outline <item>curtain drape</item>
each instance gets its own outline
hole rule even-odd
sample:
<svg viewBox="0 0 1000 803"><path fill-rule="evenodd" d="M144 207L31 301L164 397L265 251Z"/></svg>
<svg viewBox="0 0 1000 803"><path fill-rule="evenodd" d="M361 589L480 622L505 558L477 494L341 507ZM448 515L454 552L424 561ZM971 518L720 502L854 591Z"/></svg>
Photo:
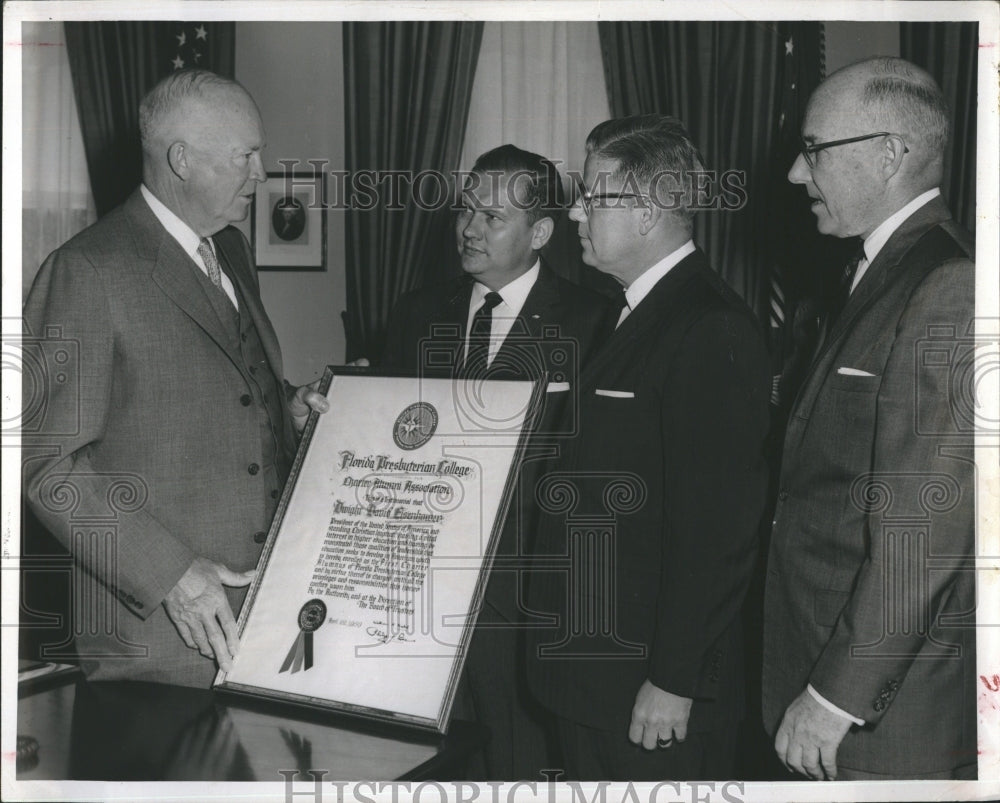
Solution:
<svg viewBox="0 0 1000 803"><path fill-rule="evenodd" d="M942 193L956 219L971 232L975 231L977 116L978 22L929 23L903 22L900 26L900 56L928 70L939 83L948 102L950 114L951 136L945 157Z"/></svg>
<svg viewBox="0 0 1000 803"><path fill-rule="evenodd" d="M22 65L22 297L26 297L38 268L47 255L97 218L89 183L83 141L66 53L63 22L24 22L21 29Z"/></svg>
<svg viewBox="0 0 1000 803"><path fill-rule="evenodd" d="M787 229L800 225L801 214L786 205L785 176L794 156L788 145L798 133L798 98L805 98L820 79L820 23L734 22L599 22L599 27L609 100L613 116L649 113L671 114L684 122L703 155L706 169L719 172L735 170L745 174L746 201L737 211L702 211L695 217L695 240L708 254L713 265L765 322L768 316L771 272L780 255L776 251ZM803 210L808 210L805 200L795 198ZM814 231L814 220L804 226Z"/></svg>
<svg viewBox="0 0 1000 803"><path fill-rule="evenodd" d="M486 22L476 71L461 162L462 169L470 169L477 155L506 142L550 158L564 174L567 169L583 172L585 138L593 126L609 118L597 25L593 22Z"/></svg>
<svg viewBox="0 0 1000 803"><path fill-rule="evenodd" d="M90 179L98 215L102 215L121 203L141 181L141 153L138 130L138 105L143 95L172 70L193 67L206 68L233 78L235 23L157 22L66 22L65 27L67 49L84 139Z"/></svg>
<svg viewBox="0 0 1000 803"><path fill-rule="evenodd" d="M570 170L582 175L586 136L592 128L609 117L597 22L486 22L476 71L461 162L462 170L469 170L479 154L507 142L551 159L563 174L565 189L570 190ZM563 212L543 253L548 264L558 273L575 282L600 289L609 279L583 263L575 226Z"/></svg>
<svg viewBox="0 0 1000 803"><path fill-rule="evenodd" d="M439 171L446 175L458 169L483 26L481 22L358 23L344 23L346 168L355 177L359 171L403 171L411 177L422 171ZM394 302L404 292L450 272L456 259L449 203L437 209L419 208L408 192L399 206L387 203L388 180L378 185L383 194L372 208L364 209L365 199L355 189L347 192L346 235L346 283L348 310L345 319L348 361L361 356L377 359L381 352L387 318Z"/></svg>

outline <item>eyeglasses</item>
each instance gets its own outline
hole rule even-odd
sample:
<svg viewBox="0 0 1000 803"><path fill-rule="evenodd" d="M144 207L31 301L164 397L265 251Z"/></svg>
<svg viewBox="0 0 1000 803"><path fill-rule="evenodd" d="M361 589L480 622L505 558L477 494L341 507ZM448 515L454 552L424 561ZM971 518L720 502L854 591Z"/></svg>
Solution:
<svg viewBox="0 0 1000 803"><path fill-rule="evenodd" d="M892 136L900 137L902 139L900 135L889 132L878 132L849 138L809 145L805 140L801 140L801 145L800 152L810 169L815 168L816 162L815 154L823 150L834 147L881 137ZM904 141L904 153L910 152Z"/></svg>
<svg viewBox="0 0 1000 803"><path fill-rule="evenodd" d="M629 198L648 198L649 196L644 194L617 192L592 194L586 191L582 191L580 195L580 202L585 213L588 217L592 212L593 206L595 201Z"/></svg>

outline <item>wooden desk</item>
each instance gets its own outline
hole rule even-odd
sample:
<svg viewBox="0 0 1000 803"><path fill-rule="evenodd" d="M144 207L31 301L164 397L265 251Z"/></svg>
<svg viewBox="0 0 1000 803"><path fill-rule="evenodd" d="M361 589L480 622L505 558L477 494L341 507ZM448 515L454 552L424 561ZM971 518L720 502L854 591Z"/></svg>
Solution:
<svg viewBox="0 0 1000 803"><path fill-rule="evenodd" d="M453 720L447 736L354 720L331 712L239 699L200 689L135 682L90 683L73 679L28 690L18 700L17 734L33 737L38 743L37 763L18 769L17 780L197 781L285 781L279 770L299 771L296 782L309 782L308 770L325 771L324 782L339 780L448 780L460 778L468 755L485 741L485 730L471 723Z"/></svg>

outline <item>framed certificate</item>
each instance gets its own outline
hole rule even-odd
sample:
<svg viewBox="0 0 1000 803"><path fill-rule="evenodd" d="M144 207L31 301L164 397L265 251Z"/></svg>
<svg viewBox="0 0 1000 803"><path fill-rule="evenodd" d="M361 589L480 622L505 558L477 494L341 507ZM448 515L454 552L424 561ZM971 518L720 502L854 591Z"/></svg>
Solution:
<svg viewBox="0 0 1000 803"><path fill-rule="evenodd" d="M231 671L217 675L216 689L336 709L343 712L446 732L451 706L526 437L542 400L545 381L473 381L390 376L328 367L320 386L330 403L330 412L310 418L268 537L256 575L238 621L242 642Z"/></svg>

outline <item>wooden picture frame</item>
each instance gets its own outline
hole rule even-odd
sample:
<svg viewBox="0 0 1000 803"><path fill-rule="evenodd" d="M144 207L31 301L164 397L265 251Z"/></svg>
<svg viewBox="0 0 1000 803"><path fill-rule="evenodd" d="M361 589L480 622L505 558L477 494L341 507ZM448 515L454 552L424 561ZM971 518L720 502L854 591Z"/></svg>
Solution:
<svg viewBox="0 0 1000 803"><path fill-rule="evenodd" d="M546 377L533 381L484 381L437 379L328 367L319 387L336 413L311 414L238 623L242 643L229 672L219 671L214 688L222 692L328 709L367 719L446 733L458 683L529 432L541 407Z"/></svg>
<svg viewBox="0 0 1000 803"><path fill-rule="evenodd" d="M326 271L327 253L326 174L309 172L269 172L265 181L257 185L251 211L252 243L257 270L304 271Z"/></svg>

